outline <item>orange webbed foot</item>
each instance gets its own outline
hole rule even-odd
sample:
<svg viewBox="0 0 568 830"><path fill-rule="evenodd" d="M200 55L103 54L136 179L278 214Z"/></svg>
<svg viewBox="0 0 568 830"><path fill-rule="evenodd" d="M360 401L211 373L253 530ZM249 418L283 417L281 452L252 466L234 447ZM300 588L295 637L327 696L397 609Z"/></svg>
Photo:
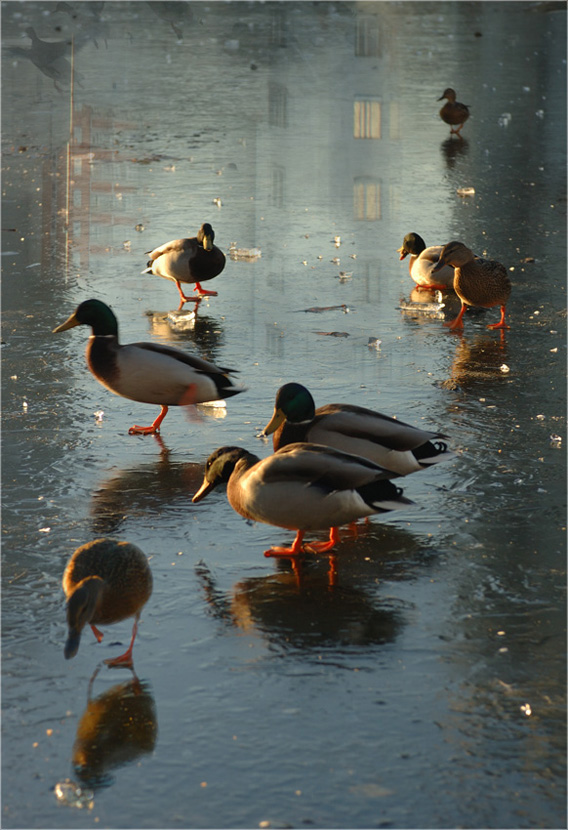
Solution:
<svg viewBox="0 0 568 830"><path fill-rule="evenodd" d="M159 434L160 426L168 411L168 406L162 405L160 414L151 425L147 427L135 425L130 428L128 435L138 434L146 435L153 434Z"/></svg>
<svg viewBox="0 0 568 830"><path fill-rule="evenodd" d="M105 660L104 662L107 666L112 667L118 667L133 668L133 663L131 651L130 649L122 655L116 658L110 658Z"/></svg>
<svg viewBox="0 0 568 830"><path fill-rule="evenodd" d="M198 296L202 297L205 296L218 296L218 292L210 290L203 289L199 283L196 283L194 290L198 292Z"/></svg>

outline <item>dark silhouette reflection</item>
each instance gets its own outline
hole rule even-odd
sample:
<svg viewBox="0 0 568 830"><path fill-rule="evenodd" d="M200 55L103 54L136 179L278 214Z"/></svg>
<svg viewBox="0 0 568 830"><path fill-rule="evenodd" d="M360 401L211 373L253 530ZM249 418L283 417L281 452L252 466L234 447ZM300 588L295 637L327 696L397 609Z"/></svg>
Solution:
<svg viewBox="0 0 568 830"><path fill-rule="evenodd" d="M194 308L189 308L189 303L184 309L175 311L152 311L147 313L151 328L152 334L161 339L182 347L189 342L197 347L199 356L211 362L217 362L219 351L224 344L224 332L220 323L213 317L201 313L199 301Z"/></svg>
<svg viewBox="0 0 568 830"><path fill-rule="evenodd" d="M56 89L60 92L65 88L69 88L72 78L80 87L82 77L77 71L73 72L71 63L69 59L72 49L72 43L71 39L52 41L43 40L38 37L32 26L26 28L26 33L32 42L30 48L25 49L17 46L8 48L7 52L14 57L29 60L45 75L53 80ZM76 43L76 49L81 45Z"/></svg>
<svg viewBox="0 0 568 830"><path fill-rule="evenodd" d="M461 157L465 157L469 151L469 141L460 135L458 136L451 136L449 137L441 143L440 148L446 162L447 168L452 169L455 165L456 161Z"/></svg>
<svg viewBox="0 0 568 830"><path fill-rule="evenodd" d="M328 555L309 557L294 566L286 559L278 560L278 572L266 576L246 578L236 584L228 594L218 588L215 577L202 561L195 569L212 613L226 625L245 631L256 630L273 643L285 648L312 649L324 646L361 647L381 645L395 640L404 625L405 608L401 602L391 598L385 599L380 596L380 581L412 578L412 568L424 558L414 537L402 530L390 527L379 528L361 525L359 539L344 541L337 556L337 576L330 582L328 570Z"/></svg>
<svg viewBox="0 0 568 830"><path fill-rule="evenodd" d="M197 491L203 480L203 463L173 462L169 461L169 454L159 436L155 436L159 444L164 448L158 460L135 467L116 471L98 486L94 492L91 503L92 531L98 535L106 535L116 533L127 519L134 520L138 517L147 517L149 513L163 514L164 509L178 503L187 506L191 504L191 495Z"/></svg>
<svg viewBox="0 0 568 830"><path fill-rule="evenodd" d="M191 25L193 18L193 14L189 2L169 2L148 2L148 5L157 16L165 22L169 23L179 41L183 40L183 29L184 25Z"/></svg>
<svg viewBox="0 0 568 830"><path fill-rule="evenodd" d="M154 751L157 735L157 720L155 702L147 682L139 680L134 673L131 680L111 687L96 698L92 698L92 686L99 671L98 667L89 684L87 706L79 722L72 757L73 770L81 783L93 789L111 786L114 779L110 771L135 761L140 757Z"/></svg>
<svg viewBox="0 0 568 830"><path fill-rule="evenodd" d="M75 37L82 42L92 41L96 48L99 49L99 40L103 40L107 49L110 26L101 19L104 2L89 1L71 4L66 2L58 2L53 13L61 13L67 17L72 26Z"/></svg>
<svg viewBox="0 0 568 830"><path fill-rule="evenodd" d="M509 369L506 363L507 351L505 333L502 329L497 335L482 334L469 338L462 334L457 342L453 361L450 370L450 378L442 383L443 387L469 389L473 388L478 384L484 388L488 380L493 379L501 380L507 377L509 373Z"/></svg>

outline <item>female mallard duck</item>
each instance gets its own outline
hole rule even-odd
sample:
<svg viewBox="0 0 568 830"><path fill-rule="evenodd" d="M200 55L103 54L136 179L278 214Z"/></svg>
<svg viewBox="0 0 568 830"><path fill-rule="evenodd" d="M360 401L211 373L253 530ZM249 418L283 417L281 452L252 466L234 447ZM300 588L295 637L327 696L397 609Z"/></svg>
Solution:
<svg viewBox="0 0 568 830"><path fill-rule="evenodd" d="M446 123L451 126L451 134L456 134L461 138L460 132L464 124L469 117L469 106L456 101L456 92L451 88L447 88L438 100L448 99L446 103L439 112L441 119ZM459 125L457 129L453 129L455 125Z"/></svg>
<svg viewBox="0 0 568 830"><path fill-rule="evenodd" d="M234 386L228 375L235 370L220 367L174 348L147 342L143 342L121 345L118 340L118 325L115 315L105 303L92 298L80 304L68 320L53 330L57 333L82 324L91 326L92 332L87 345L86 356L89 369L101 384L116 394L138 402L161 405L161 413L149 427L135 425L129 429L129 434L157 434L170 406L179 406L207 402L229 397L245 390Z"/></svg>
<svg viewBox="0 0 568 830"><path fill-rule="evenodd" d="M505 268L500 262L476 258L470 249L460 242L452 241L443 248L439 262L434 271L447 265L454 266L454 288L462 303L458 316L451 322L443 324L454 330L463 328L462 318L467 306L490 308L499 305L501 309L501 317L499 322L488 326L489 329L505 329L510 327L505 324L505 309L512 287Z"/></svg>
<svg viewBox="0 0 568 830"><path fill-rule="evenodd" d="M409 253L411 256L409 262L409 272L411 277L420 288L446 290L453 287L454 269L450 266L446 266L433 275L433 268L438 262L443 246L433 246L427 247L423 239L419 234L412 232L405 236L401 248L397 249L402 261Z"/></svg>
<svg viewBox="0 0 568 830"><path fill-rule="evenodd" d="M95 540L79 547L72 555L65 569L62 582L67 601L68 636L64 651L65 658L70 659L77 653L83 628L89 624L98 642L102 641L103 635L96 626L116 623L134 615L134 622L131 641L127 651L119 657L104 661L109 665L132 665L132 652L141 611L152 592L153 579L147 558L138 547L130 543L104 538Z"/></svg>
<svg viewBox="0 0 568 830"><path fill-rule="evenodd" d="M273 417L264 430L265 435L273 434L274 451L293 442L306 441L331 447L366 458L397 475L406 475L455 456L443 440L446 435L416 428L401 421L362 407L345 404L329 404L316 409L313 397L305 387L297 383L287 383L277 391Z"/></svg>
<svg viewBox="0 0 568 830"><path fill-rule="evenodd" d="M219 484L227 482L227 497L233 509L245 518L297 531L296 537L290 548L274 547L264 553L268 556L274 555L295 556L302 552L302 541L306 531L330 529L329 541L310 543L308 550L322 552L329 551L340 541L338 527L364 517L404 507L413 503L402 496L402 490L387 480L391 474L371 461L327 447L306 443L293 443L263 460L239 447L222 447L211 454L207 460L203 484L193 497L192 502L198 502Z"/></svg>
<svg viewBox="0 0 568 830"><path fill-rule="evenodd" d="M180 306L192 299L184 294L180 283L195 283L194 291L198 291L198 296L210 295L216 296L217 292L203 289L201 283L212 279L222 272L225 266L225 255L214 243L215 233L209 223L204 223L199 230L196 237L173 240L147 253L150 257L147 268L141 273L151 273L171 280L176 283L181 299Z"/></svg>

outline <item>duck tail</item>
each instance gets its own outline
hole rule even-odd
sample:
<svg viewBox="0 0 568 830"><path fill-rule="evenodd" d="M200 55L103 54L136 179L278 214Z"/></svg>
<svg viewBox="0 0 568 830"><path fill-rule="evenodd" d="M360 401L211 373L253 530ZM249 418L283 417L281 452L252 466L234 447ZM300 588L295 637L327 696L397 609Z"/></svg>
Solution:
<svg viewBox="0 0 568 830"><path fill-rule="evenodd" d="M378 480L357 488L357 492L375 513L381 513L403 508L414 505L413 501L403 496L403 491L389 480Z"/></svg>
<svg viewBox="0 0 568 830"><path fill-rule="evenodd" d="M434 441L429 441L412 451L414 456L422 468L424 468L456 457L455 453L449 449L445 441L438 440Z"/></svg>

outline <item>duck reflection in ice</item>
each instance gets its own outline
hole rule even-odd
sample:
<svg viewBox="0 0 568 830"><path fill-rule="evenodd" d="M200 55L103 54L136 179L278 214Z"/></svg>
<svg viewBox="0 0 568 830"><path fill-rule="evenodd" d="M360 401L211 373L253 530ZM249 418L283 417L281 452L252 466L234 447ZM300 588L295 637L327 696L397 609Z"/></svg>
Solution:
<svg viewBox="0 0 568 830"><path fill-rule="evenodd" d="M246 578L236 583L230 592L225 592L218 587L216 578L202 561L195 569L212 614L227 626L245 632L257 631L271 643L287 648L312 649L327 645L356 647L378 645L393 641L403 629L407 608L397 598L381 596L383 583L412 578L413 568L423 565L419 545L412 533L388 525L380 528L374 526L369 535L352 544L346 543L339 559L339 575L335 584L329 584L326 564L320 557L302 563L299 574L287 561L278 560L278 571L269 575Z"/></svg>
<svg viewBox="0 0 568 830"><path fill-rule="evenodd" d="M200 356L204 359L214 363L219 357L219 353L225 341L224 330L222 325L217 319L201 312L201 298L195 301L194 307L182 310L162 311L151 311L147 313L151 328L151 332L159 339L178 345L183 348L187 343L193 343L197 348Z"/></svg>
<svg viewBox="0 0 568 830"><path fill-rule="evenodd" d="M187 506L188 493L194 492L201 483L203 474L203 462L195 463L170 461L169 452L158 435L154 437L162 445L162 451L157 461L116 470L106 479L100 482L94 491L91 503L92 531L98 535L114 534L120 529L126 520L136 521L152 515L163 515L165 510L173 509L177 506Z"/></svg>
<svg viewBox="0 0 568 830"><path fill-rule="evenodd" d="M97 668L89 684L87 706L78 724L72 757L74 773L83 784L91 788L100 788L110 786L114 779L111 771L136 761L143 755L150 753L154 750L157 737L157 719L155 703L148 683L138 679L134 673L130 681L118 684L108 689L96 698L92 698L92 687L97 674Z"/></svg>
<svg viewBox="0 0 568 830"><path fill-rule="evenodd" d="M88 2L83 2L71 4L63 1L57 3L54 14L62 13L72 25L75 38L83 42L92 41L96 48L99 49L99 40L103 41L107 49L110 26L101 17L105 3L92 0Z"/></svg>
<svg viewBox="0 0 568 830"><path fill-rule="evenodd" d="M461 141L456 141L452 135L441 143L440 148L448 169L454 169L456 162L459 158L468 154L469 150L469 141L461 135Z"/></svg>
<svg viewBox="0 0 568 830"><path fill-rule="evenodd" d="M476 387L478 385L484 386L488 380L495 379L501 380L508 378L510 369L506 362L507 354L507 347L505 333L501 330L499 339L486 334L479 334L470 339L462 335L457 342L448 380L442 384L447 387L467 389Z"/></svg>
<svg viewBox="0 0 568 830"><path fill-rule="evenodd" d="M26 49L16 46L10 47L5 51L14 57L29 60L45 75L53 80L56 89L61 92L71 84L72 75L76 83L80 86L82 77L77 71L73 72L69 57L71 56L72 44L70 37L63 40L49 41L39 38L33 27L26 28L26 34L31 40L31 47ZM74 45L77 50L83 42Z"/></svg>
<svg viewBox="0 0 568 830"><path fill-rule="evenodd" d="M403 313L403 319L417 323L426 323L435 320L452 320L458 312L461 306L460 300L452 289L444 290L426 291L416 286L410 293L408 300L402 297L400 301L400 308Z"/></svg>
<svg viewBox="0 0 568 830"><path fill-rule="evenodd" d="M403 625L403 613L391 599L383 603L370 592L349 586L335 587L331 590L327 590L327 580L320 570L307 572L299 585L294 574L288 570L264 577L248 578L235 585L231 595L225 595L216 589L214 580L202 567L199 574L208 601L214 613L227 624L243 631L256 630L269 640L287 648L317 648L323 645L363 646L383 644L394 640Z"/></svg>
<svg viewBox="0 0 568 830"><path fill-rule="evenodd" d="M148 2L147 4L158 17L168 23L169 23L179 42L183 40L183 29L184 25L190 26L193 21L193 14L189 2L170 2L167 0L160 0L160 2Z"/></svg>

